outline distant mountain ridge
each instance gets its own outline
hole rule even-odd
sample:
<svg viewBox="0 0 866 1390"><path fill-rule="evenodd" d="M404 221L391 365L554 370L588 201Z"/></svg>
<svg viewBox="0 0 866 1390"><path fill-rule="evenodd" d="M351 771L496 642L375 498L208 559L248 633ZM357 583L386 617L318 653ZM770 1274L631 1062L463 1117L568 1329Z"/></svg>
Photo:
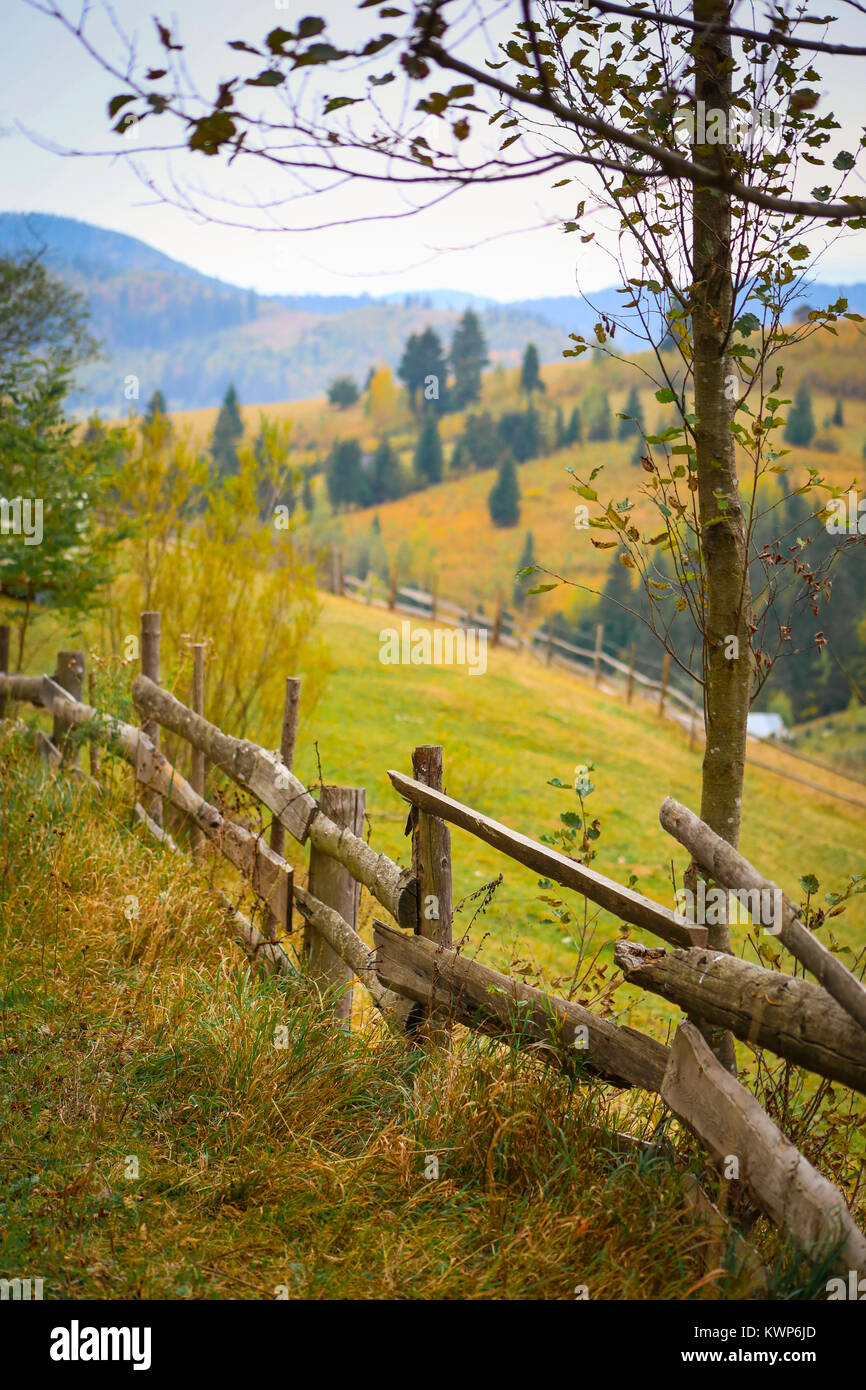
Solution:
<svg viewBox="0 0 866 1390"><path fill-rule="evenodd" d="M370 366L383 361L395 369L408 334L432 324L447 343L460 314L469 306L478 312L495 362L517 364L528 340L536 342L542 361L558 360L571 332L590 337L600 314L622 316L623 296L611 287L592 294L499 301L452 289L384 295L262 295L196 271L132 236L73 219L48 214L0 212L0 254L43 250L47 265L88 299L94 332L105 342L104 359L82 371L76 406L119 415L129 408L123 385L129 374L138 377L142 401L159 388L173 410L215 405L233 380L244 403L265 403L322 395L332 377L347 373L362 382ZM853 311L866 312L866 283L845 286L816 284L803 298L810 304L828 303L844 293ZM645 346L625 329L618 330L615 342L625 352Z"/></svg>

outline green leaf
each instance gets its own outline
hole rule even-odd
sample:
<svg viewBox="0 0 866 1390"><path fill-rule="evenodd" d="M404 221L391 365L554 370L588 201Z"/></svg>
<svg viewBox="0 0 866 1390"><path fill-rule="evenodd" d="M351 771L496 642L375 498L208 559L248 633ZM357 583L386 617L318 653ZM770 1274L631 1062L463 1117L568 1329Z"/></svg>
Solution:
<svg viewBox="0 0 866 1390"><path fill-rule="evenodd" d="M250 85L256 87L273 87L284 84L285 79L285 75L274 69L266 69L254 79L247 79L245 85Z"/></svg>
<svg viewBox="0 0 866 1390"><path fill-rule="evenodd" d="M527 590L527 596L551 591L557 587L557 583L551 583L547 584L543 584L531 589Z"/></svg>
<svg viewBox="0 0 866 1390"><path fill-rule="evenodd" d="M840 171L850 170L854 166L855 160L853 155L844 150L839 152L833 161L833 168Z"/></svg>
<svg viewBox="0 0 866 1390"><path fill-rule="evenodd" d="M819 891L819 882L813 874L808 874L800 877L799 881L806 894L813 895Z"/></svg>
<svg viewBox="0 0 866 1390"><path fill-rule="evenodd" d="M351 104L356 104L359 99L344 97L327 98L323 113L326 115L334 111Z"/></svg>
<svg viewBox="0 0 866 1390"><path fill-rule="evenodd" d="M665 387L655 393L655 397L661 404L674 403L677 399L676 393L669 387Z"/></svg>
<svg viewBox="0 0 866 1390"><path fill-rule="evenodd" d="M107 110L109 118L114 118L123 107L136 99L134 95L120 95L112 98L108 104Z"/></svg>
<svg viewBox="0 0 866 1390"><path fill-rule="evenodd" d="M799 261L807 259L810 253L808 245L800 243L789 249L788 254L791 260Z"/></svg>
<svg viewBox="0 0 866 1390"><path fill-rule="evenodd" d="M301 19L298 26L297 36L302 39L313 37L323 32L326 27L326 22L323 18L308 16Z"/></svg>

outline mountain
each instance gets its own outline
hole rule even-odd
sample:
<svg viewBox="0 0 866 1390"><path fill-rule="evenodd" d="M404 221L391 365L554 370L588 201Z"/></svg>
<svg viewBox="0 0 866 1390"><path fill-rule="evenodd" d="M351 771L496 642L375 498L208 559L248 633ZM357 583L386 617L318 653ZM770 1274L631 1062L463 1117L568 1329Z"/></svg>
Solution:
<svg viewBox="0 0 866 1390"><path fill-rule="evenodd" d="M608 288L584 297L573 295L499 302L454 289L391 294L266 296L200 273L135 238L80 221L43 213L0 213L0 254L41 251L48 266L88 299L94 331L104 344L103 359L81 371L75 404L80 411L125 414L131 406L123 385L135 376L141 402L159 388L173 410L215 405L233 381L243 402L263 404L321 395L334 376L347 374L363 382L371 365L383 362L396 369L408 334L432 325L447 344L460 314L469 306L479 312L494 364L516 365L528 341L536 342L542 361L558 361L572 331L590 338L600 315L622 314L623 294ZM815 285L803 302L820 303L847 293L851 309L866 310L866 284L845 287ZM644 344L626 330L619 328L614 342L621 352L632 351Z"/></svg>

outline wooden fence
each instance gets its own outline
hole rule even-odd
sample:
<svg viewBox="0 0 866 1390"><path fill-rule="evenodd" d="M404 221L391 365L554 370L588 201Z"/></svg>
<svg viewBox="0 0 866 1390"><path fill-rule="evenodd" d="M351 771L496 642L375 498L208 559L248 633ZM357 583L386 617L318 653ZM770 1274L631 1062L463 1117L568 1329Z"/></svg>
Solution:
<svg viewBox="0 0 866 1390"><path fill-rule="evenodd" d="M190 706L159 685L159 615L143 616L143 669L131 686L142 728L128 724L83 703L83 653L62 652L53 677L0 674L0 715L26 700L52 716L52 735L33 730L41 755L59 770L83 777L76 750L88 739L93 780L101 773L100 749L123 759L134 768L140 819L171 852L181 853L163 812L166 802L175 808L175 836L187 825L193 854L208 840L230 861L262 904L263 932L224 898L234 933L261 968L288 974L294 968L284 946L297 910L304 927L303 963L347 1027L355 979L364 986L389 1028L428 1046L448 1045L456 1023L531 1050L577 1077L586 1074L618 1088L639 1087L657 1096L693 1134L719 1170L737 1159L739 1183L755 1205L818 1257L831 1252L839 1270L866 1276L866 1239L854 1223L842 1194L800 1154L741 1083L723 1067L706 1040L713 1026L866 1096L866 989L802 923L795 905L782 895L781 919L772 927L780 943L818 982L765 969L707 947L705 927L442 793L442 748L425 744L412 752L412 774L389 770L391 785L409 808L411 867L397 864L362 839L364 789L321 787L316 797L291 771L301 683L288 679L280 755L221 731L204 716L203 666L195 659ZM674 948L669 952L626 939L617 942L614 959L628 981L684 1010L671 1046L465 957L452 941L451 825ZM744 892L777 892L770 882L688 810L669 798L661 805L660 823L716 885ZM205 769L214 766L266 808L273 818L268 842L205 800ZM158 749L160 728L188 742L194 756L189 780ZM391 920L374 919L372 949L358 934L359 887L364 886ZM310 850L306 887L300 884L282 853L285 834ZM739 1238L700 1190L695 1209L734 1246ZM619 1146L646 1146L619 1134Z"/></svg>

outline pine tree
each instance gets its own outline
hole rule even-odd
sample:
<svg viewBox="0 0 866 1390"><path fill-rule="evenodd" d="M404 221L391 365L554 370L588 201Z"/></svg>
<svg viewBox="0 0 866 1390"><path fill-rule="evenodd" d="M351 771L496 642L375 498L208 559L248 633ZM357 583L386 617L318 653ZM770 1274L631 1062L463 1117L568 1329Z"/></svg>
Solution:
<svg viewBox="0 0 866 1390"><path fill-rule="evenodd" d="M566 431L563 412L561 404L557 404L554 415L554 444L557 449L562 448L566 442Z"/></svg>
<svg viewBox="0 0 866 1390"><path fill-rule="evenodd" d="M844 425L843 406L841 398L836 398L834 411L831 420L832 425L841 427Z"/></svg>
<svg viewBox="0 0 866 1390"><path fill-rule="evenodd" d="M644 430L644 420L638 390L633 386L630 391L623 409L623 414L632 418L619 418L617 436L618 440L624 440L636 435L640 437Z"/></svg>
<svg viewBox="0 0 866 1390"><path fill-rule="evenodd" d="M414 472L419 481L426 484L434 484L441 481L443 470L443 453L437 418L432 409L426 409L421 424L414 457Z"/></svg>
<svg viewBox="0 0 866 1390"><path fill-rule="evenodd" d="M496 527L509 528L518 524L520 513L520 495L515 462L510 455L506 455L500 465L496 480L488 495L488 506L491 519Z"/></svg>
<svg viewBox="0 0 866 1390"><path fill-rule="evenodd" d="M341 506L366 505L369 493L369 482L363 467L363 458L360 444L354 439L335 442L329 454L325 467L326 484L330 501L335 509Z"/></svg>
<svg viewBox="0 0 866 1390"><path fill-rule="evenodd" d="M565 443L570 446L582 442L582 427L581 414L579 409L576 405L571 413L565 437Z"/></svg>
<svg viewBox="0 0 866 1390"><path fill-rule="evenodd" d="M329 403L336 406L340 409L345 409L357 402L360 394L356 383L350 376L341 376L334 379L328 386L327 393Z"/></svg>
<svg viewBox="0 0 866 1390"><path fill-rule="evenodd" d="M593 386L587 393L584 399L583 417L585 437L587 441L606 441L611 439L612 431L610 407L607 392L600 386Z"/></svg>
<svg viewBox="0 0 866 1390"><path fill-rule="evenodd" d="M598 608L598 622L603 623L605 641L614 647L621 655L636 638L636 629L640 626L639 619L631 612L635 607L635 590L630 569L621 563L619 555L627 553L623 551L615 555L609 566Z"/></svg>
<svg viewBox="0 0 866 1390"><path fill-rule="evenodd" d="M146 407L145 414L145 419L148 423L152 423L156 416L159 415L166 417L168 413L165 398L161 390L157 389L153 393Z"/></svg>
<svg viewBox="0 0 866 1390"><path fill-rule="evenodd" d="M369 499L371 504L376 505L401 497L405 491L405 482L398 458L387 439L382 439L374 453L370 478Z"/></svg>
<svg viewBox="0 0 866 1390"><path fill-rule="evenodd" d="M481 398L481 371L488 361L487 347L478 316L471 310L467 309L456 327L452 340L449 360L454 379L451 395L451 402L455 409L462 409Z"/></svg>
<svg viewBox="0 0 866 1390"><path fill-rule="evenodd" d="M415 408L420 393L422 408L435 401L441 411L447 408L447 366L441 341L433 328L428 327L421 335L412 334L407 343L396 374L406 384L411 406Z"/></svg>
<svg viewBox="0 0 866 1390"><path fill-rule="evenodd" d="M537 348L534 343L530 342L525 349L521 369L521 388L530 398L534 391L544 392L545 387L540 375L540 361Z"/></svg>
<svg viewBox="0 0 866 1390"><path fill-rule="evenodd" d="M210 451L219 475L224 476L237 473L239 469L237 447L244 434L244 427L240 412L238 398L234 385L230 385L225 394L211 438Z"/></svg>
<svg viewBox="0 0 866 1390"><path fill-rule="evenodd" d="M810 391L802 381L796 392L793 406L789 412L784 433L785 442L800 446L806 446L814 436L815 430Z"/></svg>
<svg viewBox="0 0 866 1390"><path fill-rule="evenodd" d="M526 531L524 545L518 564L518 570L524 569L536 563L532 531ZM534 576L528 575L522 578L515 578L512 596L514 605L520 607L525 600L527 589L533 586Z"/></svg>

